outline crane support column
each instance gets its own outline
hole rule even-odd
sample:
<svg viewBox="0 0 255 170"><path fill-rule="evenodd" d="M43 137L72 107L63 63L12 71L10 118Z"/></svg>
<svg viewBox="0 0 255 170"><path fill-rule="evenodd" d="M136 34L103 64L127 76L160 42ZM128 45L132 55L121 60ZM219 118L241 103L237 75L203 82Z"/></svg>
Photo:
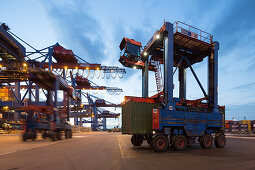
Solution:
<svg viewBox="0 0 255 170"><path fill-rule="evenodd" d="M38 104L39 102L39 86L37 84L35 87L35 103Z"/></svg>
<svg viewBox="0 0 255 170"><path fill-rule="evenodd" d="M103 117L103 123L102 121L103 125L103 131L106 131L106 119L107 118Z"/></svg>
<svg viewBox="0 0 255 170"><path fill-rule="evenodd" d="M148 96L148 57L146 57L145 60L145 66L143 70L142 68L142 97L147 98Z"/></svg>
<svg viewBox="0 0 255 170"><path fill-rule="evenodd" d="M67 112L67 121L70 121L70 105L69 107L70 101L69 96L65 95L67 96L66 101L67 108L66 106Z"/></svg>
<svg viewBox="0 0 255 170"><path fill-rule="evenodd" d="M164 39L164 78L164 93L167 109L172 110L174 109L173 96L173 45L174 41L173 36L173 24L166 22L166 31L168 32L167 36Z"/></svg>
<svg viewBox="0 0 255 170"><path fill-rule="evenodd" d="M15 102L15 105L20 106L21 97L20 90L20 82L15 82L15 92L14 90L15 96L16 96L18 100L16 104ZM14 121L17 121L20 117L20 112L19 111L15 111L14 116Z"/></svg>
<svg viewBox="0 0 255 170"><path fill-rule="evenodd" d="M180 66L179 69L179 98L184 99L186 99L186 69L182 66Z"/></svg>
<svg viewBox="0 0 255 170"><path fill-rule="evenodd" d="M217 111L218 101L218 56L219 44L216 40L213 44L213 48L211 54L208 59L208 66L209 70L208 77L208 84L209 84L208 88L209 102L210 106L213 106L213 110L216 111Z"/></svg>
<svg viewBox="0 0 255 170"><path fill-rule="evenodd" d="M214 80L214 110L215 112L218 108L218 56L219 44L216 40L216 42L214 42L214 58L213 56L214 62L214 78L213 76Z"/></svg>
<svg viewBox="0 0 255 170"><path fill-rule="evenodd" d="M55 82L54 93L55 94L54 99L54 121L58 122L59 121L59 117L58 104L58 96L59 82L59 77L57 77Z"/></svg>

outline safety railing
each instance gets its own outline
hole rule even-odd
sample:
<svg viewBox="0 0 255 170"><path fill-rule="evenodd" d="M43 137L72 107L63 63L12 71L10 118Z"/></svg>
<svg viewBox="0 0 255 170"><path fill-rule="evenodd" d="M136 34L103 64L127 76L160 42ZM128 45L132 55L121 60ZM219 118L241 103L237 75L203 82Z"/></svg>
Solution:
<svg viewBox="0 0 255 170"><path fill-rule="evenodd" d="M176 21L174 24L174 33L178 32L188 36L199 40L207 43L212 44L213 38L214 37L210 34L206 32L189 25L179 21Z"/></svg>

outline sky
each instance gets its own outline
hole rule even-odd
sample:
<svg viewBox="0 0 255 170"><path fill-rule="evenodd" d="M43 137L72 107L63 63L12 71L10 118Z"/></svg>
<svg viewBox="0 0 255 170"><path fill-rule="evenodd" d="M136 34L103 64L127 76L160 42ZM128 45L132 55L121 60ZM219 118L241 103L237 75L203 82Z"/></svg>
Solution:
<svg viewBox="0 0 255 170"><path fill-rule="evenodd" d="M121 0L111 0L107 1L99 0L90 0L86 1L78 0L63 0L59 1L47 0L40 0L36 1L28 0L21 1L15 0L10 1L2 1L0 8L0 22L6 22L13 32L38 49L43 48L58 42L66 48L71 49L76 54L90 63L98 63L108 66L114 66L123 67L118 61L120 51L118 46L123 37L129 37L141 42L145 45L154 32L162 26L165 20L170 22L181 21L207 32L213 35L213 40L220 42L219 59L219 105L226 105L226 119L231 119L234 117L238 120L245 118L255 120L255 9L255 1L251 0L226 0L222 1L210 0L181 0L177 1L165 0L148 0L150 1L134 0L127 1ZM104 92L95 92L93 94L115 103L120 103L124 96L141 96L142 92L141 75L141 71L128 68L126 68L127 74L121 79L90 79L100 85L112 86L122 88L124 92L119 95L111 95ZM194 99L202 97L202 93L188 69L187 74L187 95L188 99ZM193 66L205 89L207 83L207 61L206 60ZM152 95L156 92L154 73L149 73L149 94ZM114 126L118 120L108 122ZM178 87L173 92L177 95ZM112 111L120 112L120 108ZM175 77L175 83L177 84L177 78Z"/></svg>

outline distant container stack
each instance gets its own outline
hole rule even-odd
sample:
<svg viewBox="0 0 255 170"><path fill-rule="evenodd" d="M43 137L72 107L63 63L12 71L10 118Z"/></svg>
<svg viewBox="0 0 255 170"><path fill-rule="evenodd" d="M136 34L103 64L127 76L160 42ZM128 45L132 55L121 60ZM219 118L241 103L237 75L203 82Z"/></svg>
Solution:
<svg viewBox="0 0 255 170"><path fill-rule="evenodd" d="M241 134L254 133L255 129L255 120L252 121L250 120L232 121L234 120L226 120L225 123L225 131L228 133L237 134Z"/></svg>

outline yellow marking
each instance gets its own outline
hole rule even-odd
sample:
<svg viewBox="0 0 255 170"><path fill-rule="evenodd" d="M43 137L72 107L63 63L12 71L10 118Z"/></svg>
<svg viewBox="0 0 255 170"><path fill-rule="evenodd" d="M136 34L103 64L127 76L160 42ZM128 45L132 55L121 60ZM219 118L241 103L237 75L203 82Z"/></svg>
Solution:
<svg viewBox="0 0 255 170"><path fill-rule="evenodd" d="M120 144L119 137L117 136L119 147L121 154L122 160L124 157L121 145Z"/></svg>

